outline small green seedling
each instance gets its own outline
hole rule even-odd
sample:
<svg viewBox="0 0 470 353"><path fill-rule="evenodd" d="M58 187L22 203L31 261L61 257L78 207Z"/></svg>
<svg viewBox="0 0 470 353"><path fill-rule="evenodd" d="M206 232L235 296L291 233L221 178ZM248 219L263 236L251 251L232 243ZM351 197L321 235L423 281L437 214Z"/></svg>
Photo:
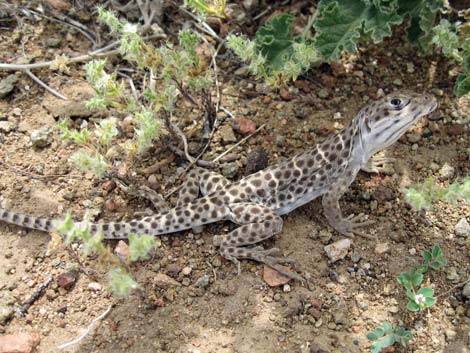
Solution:
<svg viewBox="0 0 470 353"><path fill-rule="evenodd" d="M405 348L407 343L412 337L412 333L409 331L401 327L394 328L390 323L386 322L367 335L369 341L373 342L371 346L371 353L380 353L382 349L394 345L395 343L399 343Z"/></svg>
<svg viewBox="0 0 470 353"><path fill-rule="evenodd" d="M432 306L436 302L436 298L434 296L434 291L432 288L424 287L417 289L423 281L424 274L431 268L436 270L439 269L447 264L447 260L443 257L443 253L441 249L438 245L435 245L431 252L425 251L423 254L424 263L408 272L401 273L397 279L399 283L405 287L407 296L410 300L407 304L407 309L416 312Z"/></svg>
<svg viewBox="0 0 470 353"><path fill-rule="evenodd" d="M441 249L438 245L435 245L432 250L431 252L427 251L424 251L423 256L425 262L419 267L423 269L424 273L429 269L429 267L435 270L437 270L446 265L447 265L447 261L448 260L443 257L443 253Z"/></svg>
<svg viewBox="0 0 470 353"><path fill-rule="evenodd" d="M410 300L407 304L407 309L415 312L420 311L423 309L431 307L436 301L436 299L434 296L434 289L426 287L422 287L416 292L412 289L407 289L407 296Z"/></svg>

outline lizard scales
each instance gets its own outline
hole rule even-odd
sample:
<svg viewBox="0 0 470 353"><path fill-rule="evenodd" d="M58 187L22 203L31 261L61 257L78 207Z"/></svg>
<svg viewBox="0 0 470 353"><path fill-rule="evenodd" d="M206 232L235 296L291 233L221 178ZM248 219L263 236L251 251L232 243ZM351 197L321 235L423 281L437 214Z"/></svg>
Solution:
<svg viewBox="0 0 470 353"><path fill-rule="evenodd" d="M264 263L289 276L298 278L275 265L288 259L272 256L277 249L266 250L261 247L248 247L279 233L282 228L282 215L320 196L326 217L333 228L345 236L366 235L358 229L373 222L364 220L363 215L343 217L338 202L361 169L367 167L370 159L375 153L391 145L422 117L437 108L437 101L432 95L404 91L393 93L363 108L347 127L316 146L285 161L265 169L232 183L216 173L197 168L190 172L182 189L176 207L161 213L138 220L101 223L91 223L91 233L102 232L105 239L126 239L129 233L142 233L156 235L176 232L223 220L229 220L241 226L221 237L220 250L223 256L239 265L238 259L251 259ZM36 217L0 209L0 219L20 226L49 232L54 230L54 220Z"/></svg>

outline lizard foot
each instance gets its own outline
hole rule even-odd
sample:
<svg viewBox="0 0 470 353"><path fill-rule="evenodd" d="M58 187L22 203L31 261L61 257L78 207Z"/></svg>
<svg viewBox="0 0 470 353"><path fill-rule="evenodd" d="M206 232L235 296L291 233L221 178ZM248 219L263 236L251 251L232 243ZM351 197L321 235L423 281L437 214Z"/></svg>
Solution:
<svg viewBox="0 0 470 353"><path fill-rule="evenodd" d="M353 238L357 235L366 238L374 240L377 238L375 237L356 229L376 223L371 220L365 220L365 215L362 213L356 216L352 214L347 217L342 219L336 224L334 226L335 229L342 234L348 237Z"/></svg>

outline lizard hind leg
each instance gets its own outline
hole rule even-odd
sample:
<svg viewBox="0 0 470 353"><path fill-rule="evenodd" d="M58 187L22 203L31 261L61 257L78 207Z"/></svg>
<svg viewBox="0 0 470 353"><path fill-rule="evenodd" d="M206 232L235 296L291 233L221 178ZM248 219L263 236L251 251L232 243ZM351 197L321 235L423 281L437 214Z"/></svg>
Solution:
<svg viewBox="0 0 470 353"><path fill-rule="evenodd" d="M282 274L290 278L297 279L303 281L302 277L294 273L285 270L277 264L290 263L293 261L287 258L273 256L280 251L274 248L266 250L259 246L250 248L245 245L252 245L269 238L281 231L283 222L281 217L268 208L258 204L246 202L233 204L228 205L230 212L228 219L242 226L223 236L220 245L220 252L225 258L234 262L237 267L238 272L240 272L240 259L250 259L267 265Z"/></svg>
<svg viewBox="0 0 470 353"><path fill-rule="evenodd" d="M222 188L230 182L227 179L217 173L196 167L188 173L186 180L181 189L178 197L177 206L183 206L193 201L198 198L200 193L205 196ZM192 227L193 233L198 233L202 232L203 226Z"/></svg>

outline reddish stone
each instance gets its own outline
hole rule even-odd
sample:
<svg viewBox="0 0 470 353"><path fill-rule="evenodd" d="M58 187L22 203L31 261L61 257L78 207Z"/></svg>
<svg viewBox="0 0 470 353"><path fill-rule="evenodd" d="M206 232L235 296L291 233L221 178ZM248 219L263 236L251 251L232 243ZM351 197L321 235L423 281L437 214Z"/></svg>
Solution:
<svg viewBox="0 0 470 353"><path fill-rule="evenodd" d="M57 283L59 287L66 289L70 289L75 283L77 279L77 272L75 271L71 271L60 274L57 278Z"/></svg>
<svg viewBox="0 0 470 353"><path fill-rule="evenodd" d="M277 271L268 266L265 265L264 268L263 278L266 283L271 287L278 286L288 283L290 280L290 278L283 275ZM280 267L289 272L291 271L288 267L279 265Z"/></svg>
<svg viewBox="0 0 470 353"><path fill-rule="evenodd" d="M463 133L463 126L459 124L453 124L447 128L447 134L451 136L455 136L460 135Z"/></svg>
<svg viewBox="0 0 470 353"><path fill-rule="evenodd" d="M253 134L256 130L257 126L255 122L251 120L246 118L241 117L233 120L232 127L235 131L243 135L249 135Z"/></svg>
<svg viewBox="0 0 470 353"><path fill-rule="evenodd" d="M0 353L28 353L32 352L35 347L39 344L40 340L39 334L35 333L19 333L15 334L5 335L0 338Z"/></svg>
<svg viewBox="0 0 470 353"><path fill-rule="evenodd" d="M128 244L121 240L120 240L114 250L115 254L123 260L127 260L129 256L129 252L130 253Z"/></svg>
<svg viewBox="0 0 470 353"><path fill-rule="evenodd" d="M324 74L323 73L320 77L320 81L324 86L328 88L332 88L336 86L336 78L330 75Z"/></svg>
<svg viewBox="0 0 470 353"><path fill-rule="evenodd" d="M293 99L292 95L291 95L287 89L283 87L283 88L280 89L279 93L281 98L286 101L289 101Z"/></svg>
<svg viewBox="0 0 470 353"><path fill-rule="evenodd" d="M294 86L302 90L306 93L310 93L311 91L310 84L308 81L304 80L297 80L294 82Z"/></svg>

